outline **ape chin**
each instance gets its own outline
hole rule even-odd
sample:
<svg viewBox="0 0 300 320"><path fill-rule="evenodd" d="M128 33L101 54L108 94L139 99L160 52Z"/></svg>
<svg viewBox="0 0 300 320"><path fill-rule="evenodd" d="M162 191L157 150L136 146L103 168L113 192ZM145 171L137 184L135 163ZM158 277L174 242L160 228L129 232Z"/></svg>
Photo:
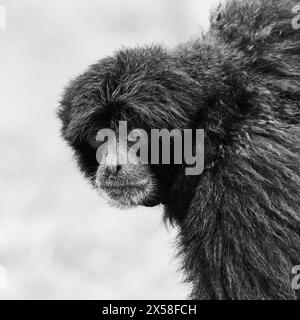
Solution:
<svg viewBox="0 0 300 320"><path fill-rule="evenodd" d="M297 292L292 289L292 268L300 262L300 35L300 31L293 28L291 21L294 17L292 9L300 0L229 0L212 14L210 30L200 38L180 46L169 52L161 46L119 50L114 56L103 59L91 66L65 89L58 114L62 122L62 135L74 151L80 169L93 186L105 196L112 204L120 207L151 206L163 203L165 219L178 227L179 253L187 280L192 286L191 299L297 299ZM96 154L101 145L95 138L99 130L104 128L113 130L118 137L122 134L116 128L118 121L126 121L130 130L141 129L148 133L153 129L205 130L205 160L203 173L195 176L186 175L186 163L178 164L174 161L167 165L160 163L121 163L117 152L113 157L105 152L101 162L97 161ZM197 147L193 139L193 148Z"/></svg>

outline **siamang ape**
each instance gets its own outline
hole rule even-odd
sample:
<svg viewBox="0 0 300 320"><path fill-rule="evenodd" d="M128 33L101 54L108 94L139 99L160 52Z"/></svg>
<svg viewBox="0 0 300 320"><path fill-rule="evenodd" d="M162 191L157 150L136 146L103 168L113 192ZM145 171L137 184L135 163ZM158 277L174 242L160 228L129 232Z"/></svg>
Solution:
<svg viewBox="0 0 300 320"><path fill-rule="evenodd" d="M92 184L116 204L128 206L164 204L164 218L179 228L179 253L187 280L192 286L191 299L297 299L297 293L291 283L293 266L300 264L300 38L300 32L293 23L297 1L289 0L229 0L212 12L210 29L205 35L169 51L158 45L121 50L91 66L66 87L58 112L62 125L62 135L75 152L81 170ZM203 129L205 133L205 162L202 174L190 176L185 173L186 164L137 164L120 165L116 156L112 162L108 158L99 165L95 155L98 144L96 134L102 128L116 128L119 120L127 121L129 129L141 128L148 132L152 129Z"/></svg>

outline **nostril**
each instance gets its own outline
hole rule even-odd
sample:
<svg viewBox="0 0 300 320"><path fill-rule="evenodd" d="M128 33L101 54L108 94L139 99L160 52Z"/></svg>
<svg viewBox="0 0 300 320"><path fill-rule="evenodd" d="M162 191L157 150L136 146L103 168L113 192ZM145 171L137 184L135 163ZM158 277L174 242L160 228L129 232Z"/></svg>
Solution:
<svg viewBox="0 0 300 320"><path fill-rule="evenodd" d="M111 177L116 176L121 169L122 166L121 165L118 165L114 166L108 166L105 168L105 172L107 177Z"/></svg>

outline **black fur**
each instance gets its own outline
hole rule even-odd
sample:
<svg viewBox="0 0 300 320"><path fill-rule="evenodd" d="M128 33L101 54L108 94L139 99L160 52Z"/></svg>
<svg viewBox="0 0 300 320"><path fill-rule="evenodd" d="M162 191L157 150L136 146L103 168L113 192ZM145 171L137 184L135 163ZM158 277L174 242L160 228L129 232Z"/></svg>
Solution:
<svg viewBox="0 0 300 320"><path fill-rule="evenodd" d="M150 166L160 184L160 200L165 206L165 218L180 227L178 243L184 271L193 288L191 297L195 299L295 299L298 295L292 290L291 271L293 266L300 263L300 70L300 30L293 30L291 23L293 18L292 9L298 2L291 0L230 0L212 14L210 31L199 39L183 45L170 52L159 46L121 50L112 57L101 60L70 84L66 90L59 109L59 116L63 123L62 132L64 137L74 149L80 166L85 175L92 180L97 168L95 152L86 141L101 127L110 127L118 120L128 120L132 127L153 128L205 128L205 170L201 176L186 176L182 166Z"/></svg>

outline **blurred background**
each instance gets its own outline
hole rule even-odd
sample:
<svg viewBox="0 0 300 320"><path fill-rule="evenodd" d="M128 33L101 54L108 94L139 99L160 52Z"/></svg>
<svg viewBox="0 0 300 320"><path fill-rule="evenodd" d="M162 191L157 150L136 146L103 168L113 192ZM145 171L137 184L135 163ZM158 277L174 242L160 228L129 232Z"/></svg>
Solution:
<svg viewBox="0 0 300 320"><path fill-rule="evenodd" d="M59 137L60 126L55 114L62 90L66 83L90 64L105 56L109 55L122 46L133 46L158 42L170 47L197 35L208 28L209 9L215 0L76 0L55 0L49 1L27 0L0 0L0 5L6 9L6 29L0 29L0 252L0 281L6 269L6 288L0 287L0 299L184 299L189 291L179 270L179 261L175 258L176 250L175 245L176 229L167 229L162 222L162 208L141 208L123 211L111 208L96 194L82 177L73 161L71 152Z"/></svg>

